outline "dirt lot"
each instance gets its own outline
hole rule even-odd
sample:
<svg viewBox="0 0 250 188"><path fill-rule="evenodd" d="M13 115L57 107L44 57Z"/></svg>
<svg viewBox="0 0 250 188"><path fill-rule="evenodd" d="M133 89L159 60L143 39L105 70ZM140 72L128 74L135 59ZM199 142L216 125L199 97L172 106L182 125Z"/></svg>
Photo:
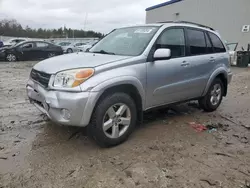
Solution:
<svg viewBox="0 0 250 188"><path fill-rule="evenodd" d="M19 187L32 188L36 187L53 188L91 188L100 187L131 188L135 187L142 188L174 187L179 188L207 188L211 187L236 188L250 188L250 117L249 113L250 105L250 70L233 68L235 73L233 81L230 87L228 97L224 99L223 103L216 113L205 113L199 109L195 101L175 107L171 110L167 109L146 114L144 124L138 127L134 133L126 143L111 149L101 149L86 136L85 130L80 128L59 126L52 123L27 101L25 86L29 73L34 62L19 62L14 64L0 63L0 170L0 188ZM198 132L189 125L190 121L207 125L210 130Z"/></svg>

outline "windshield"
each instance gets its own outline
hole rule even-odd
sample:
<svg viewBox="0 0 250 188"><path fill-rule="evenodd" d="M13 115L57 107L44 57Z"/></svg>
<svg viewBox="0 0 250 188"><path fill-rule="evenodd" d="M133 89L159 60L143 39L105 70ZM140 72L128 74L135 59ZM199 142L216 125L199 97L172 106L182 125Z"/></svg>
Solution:
<svg viewBox="0 0 250 188"><path fill-rule="evenodd" d="M25 43L27 42L25 41L21 41L23 42L19 42L11 46L13 47L20 46Z"/></svg>
<svg viewBox="0 0 250 188"><path fill-rule="evenodd" d="M89 51L89 52L98 53L103 53L116 55L133 56L137 56L141 54L145 49L152 38L157 31L159 27L156 27L145 26L141 27L134 27L124 28L118 29L112 32L103 39L93 47Z"/></svg>

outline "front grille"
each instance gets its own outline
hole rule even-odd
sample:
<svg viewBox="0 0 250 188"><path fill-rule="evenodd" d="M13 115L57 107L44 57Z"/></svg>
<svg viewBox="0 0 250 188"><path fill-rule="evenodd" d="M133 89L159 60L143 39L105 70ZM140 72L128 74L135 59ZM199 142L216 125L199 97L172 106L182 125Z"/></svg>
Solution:
<svg viewBox="0 0 250 188"><path fill-rule="evenodd" d="M47 86L48 88L48 85L51 75L43 72L38 71L34 69L32 69L30 76L33 80L37 82L41 85L46 88Z"/></svg>

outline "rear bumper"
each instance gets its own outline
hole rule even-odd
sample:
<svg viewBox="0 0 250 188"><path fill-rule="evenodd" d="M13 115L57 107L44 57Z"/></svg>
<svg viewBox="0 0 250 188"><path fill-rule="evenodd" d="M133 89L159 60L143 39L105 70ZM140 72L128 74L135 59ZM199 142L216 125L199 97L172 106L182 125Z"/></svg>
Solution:
<svg viewBox="0 0 250 188"><path fill-rule="evenodd" d="M46 114L51 120L59 124L75 126L79 126L83 127L88 125L93 111L95 98L97 97L97 92L70 92L60 91L46 90L41 86L30 79L26 87L27 92L30 102L36 106L41 112Z"/></svg>

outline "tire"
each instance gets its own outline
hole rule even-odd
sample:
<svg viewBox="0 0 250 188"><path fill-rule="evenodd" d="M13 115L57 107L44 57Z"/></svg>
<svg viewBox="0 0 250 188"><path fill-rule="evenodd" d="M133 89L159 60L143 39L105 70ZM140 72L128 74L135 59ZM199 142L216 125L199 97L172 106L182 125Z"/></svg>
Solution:
<svg viewBox="0 0 250 188"><path fill-rule="evenodd" d="M68 50L67 48L67 53L73 53L73 51L70 47Z"/></svg>
<svg viewBox="0 0 250 188"><path fill-rule="evenodd" d="M104 147L110 147L118 145L122 143L127 140L127 139L133 131L136 123L137 117L137 113L136 106L134 100L130 96L125 93L113 93L103 98L97 105L92 116L91 123L88 127L90 134L99 146ZM119 114L121 116L116 116ZM106 123L106 128L104 127Z"/></svg>
<svg viewBox="0 0 250 188"><path fill-rule="evenodd" d="M6 61L10 62L14 62L17 61L17 58L15 54L9 53L11 54L7 54L6 57Z"/></svg>
<svg viewBox="0 0 250 188"><path fill-rule="evenodd" d="M49 52L51 53L48 53L48 58L50 58L55 56L57 55L53 52Z"/></svg>
<svg viewBox="0 0 250 188"><path fill-rule="evenodd" d="M216 78L211 85L207 93L203 98L199 99L199 104L202 109L207 112L212 112L216 110L220 105L222 101L223 97L223 94L225 89L223 84L221 80L222 79Z"/></svg>

